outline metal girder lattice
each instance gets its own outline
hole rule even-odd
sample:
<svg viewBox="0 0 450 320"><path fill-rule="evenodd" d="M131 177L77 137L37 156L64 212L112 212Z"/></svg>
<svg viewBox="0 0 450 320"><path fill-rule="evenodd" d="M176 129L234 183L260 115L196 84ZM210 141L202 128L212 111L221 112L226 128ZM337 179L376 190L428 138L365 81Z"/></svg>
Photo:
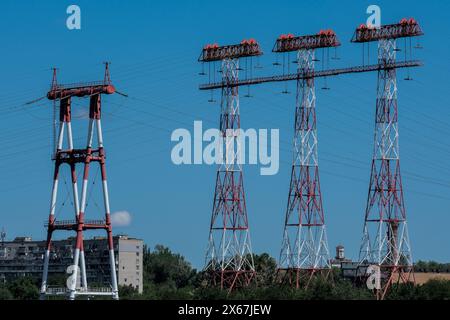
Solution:
<svg viewBox="0 0 450 320"><path fill-rule="evenodd" d="M356 73L371 72L396 68L406 68L422 66L422 62L417 60L413 60L409 61L403 61L384 64L378 64L358 66L316 71L312 70L307 72L299 72L282 75L262 77L258 77L236 81L228 86L245 86L273 82L278 82L298 80L308 78L315 78L333 76L342 75L340 74ZM227 84L222 81L218 82L212 82L198 86L200 90L206 90L219 89L225 87Z"/></svg>
<svg viewBox="0 0 450 320"><path fill-rule="evenodd" d="M273 48L272 52L286 52L302 50L311 49L323 48L330 47L336 47L341 45L335 33L330 30L328 30L315 35L310 35L300 36L294 37L289 35L285 36L280 36L277 40Z"/></svg>
<svg viewBox="0 0 450 320"><path fill-rule="evenodd" d="M111 81L110 76L109 68L109 64L107 61L105 64L105 73L103 81L96 81L75 83L65 84L61 84L57 83L56 78L56 69L54 69L54 78L52 82L51 88L47 94L47 98L50 100L60 100L71 97L81 97L97 95L104 94L114 94L116 90Z"/></svg>
<svg viewBox="0 0 450 320"><path fill-rule="evenodd" d="M383 299L393 282L409 282L413 277L413 263L409 239L401 176L400 173L397 93L396 68L378 71L378 78L375 127L374 147L370 183L367 202L363 235L359 259L360 263L367 263L379 266L382 273L381 288L376 292L378 299ZM380 39L378 46L378 55L379 63L394 63L396 58L396 39Z"/></svg>
<svg viewBox="0 0 450 320"><path fill-rule="evenodd" d="M356 29L356 30L351 41L354 42L368 42L381 40L394 39L406 37L411 37L424 35L419 25L415 20L411 18L410 20L402 19L400 23L387 25L382 26L378 28L373 27L369 27L362 25Z"/></svg>
<svg viewBox="0 0 450 320"><path fill-rule="evenodd" d="M314 78L298 79L297 88L295 119L295 128L293 146L293 162L282 246L279 262L279 270L282 280L298 287L302 286L307 287L313 275L324 271L327 275L331 269L319 179L317 142L317 133L315 103L316 99L315 94ZM299 73L307 73L314 70L314 49L299 50L297 54L298 68Z"/></svg>
<svg viewBox="0 0 450 320"><path fill-rule="evenodd" d="M204 270L209 277L210 285L219 286L230 291L234 288L249 285L255 274L255 270L251 246L243 182L242 164L239 162L241 150L239 98L238 87L227 86L222 89L220 127L225 144L225 149L222 154L224 158L217 171L215 193L210 227L209 242ZM238 81L239 59L224 59L221 66L222 78L227 83Z"/></svg>
<svg viewBox="0 0 450 320"><path fill-rule="evenodd" d="M204 47L198 60L203 62L207 62L218 61L226 59L236 59L245 57L258 56L263 54L258 43L255 40L251 39L249 40L242 40L241 44L221 46L215 45L208 45Z"/></svg>

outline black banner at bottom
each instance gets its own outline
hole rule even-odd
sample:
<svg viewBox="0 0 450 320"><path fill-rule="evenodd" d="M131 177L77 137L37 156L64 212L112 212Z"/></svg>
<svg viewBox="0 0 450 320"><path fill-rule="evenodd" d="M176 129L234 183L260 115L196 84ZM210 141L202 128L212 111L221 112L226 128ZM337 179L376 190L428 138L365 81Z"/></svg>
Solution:
<svg viewBox="0 0 450 320"><path fill-rule="evenodd" d="M49 317L54 313L62 317L73 316L90 319L96 317L117 319L119 317L125 320L138 319L185 319L190 320L213 319L285 319L289 316L302 317L315 314L322 318L326 316L343 316L350 318L363 310L365 315L376 314L384 309L388 309L391 317L397 314L404 317L409 313L413 314L417 311L422 311L426 308L436 313L440 312L440 307L447 309L450 305L450 301L366 301L344 300L340 301L332 300L311 301L299 300L225 300L221 301L213 300L204 301L194 300L157 300L81 301L0 301L0 309L7 314L10 310L16 317L23 313L35 316L46 310Z"/></svg>

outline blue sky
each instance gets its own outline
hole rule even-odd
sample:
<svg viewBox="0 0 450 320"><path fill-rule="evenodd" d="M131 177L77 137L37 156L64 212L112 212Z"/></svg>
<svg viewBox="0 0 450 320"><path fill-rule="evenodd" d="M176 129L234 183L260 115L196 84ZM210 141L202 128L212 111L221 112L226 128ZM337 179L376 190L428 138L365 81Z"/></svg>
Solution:
<svg viewBox="0 0 450 320"><path fill-rule="evenodd" d="M171 147L170 134L176 128L193 129L193 120L202 120L205 128L218 126L219 106L208 103L209 95L198 90L198 85L206 80L197 75L200 69L197 59L203 45L209 43L230 44L252 37L259 41L265 53L261 60L264 67L255 74L266 75L280 72L272 64L275 58L271 51L275 39L282 33L311 34L330 27L336 31L343 45L338 52L341 60L332 62L332 66L341 67L361 64L361 46L349 42L355 28L367 18L365 11L369 4L378 4L382 11L382 24L394 23L405 17L416 17L426 34L421 41L424 49L416 52L416 57L424 60L425 66L410 72L415 81L404 81L405 71L399 72L400 150L406 206L414 259L432 259L450 262L449 242L450 172L446 164L450 162L450 145L448 141L450 118L448 91L449 55L448 2L440 1L230 1L224 2L202 1L2 1L0 9L0 31L2 42L0 65L0 147L0 200L2 207L0 227L4 226L10 238L28 234L37 239L45 237L44 222L48 217L53 165L51 161L52 104L44 100L28 107L22 104L46 94L51 80L50 66L60 67L60 82L102 79L104 60L111 61L112 78L118 90L131 95L128 99L118 96L105 96L103 123L112 211L129 211L132 216L131 226L115 228L115 233L124 233L144 239L148 245L163 244L185 255L197 268L202 266L207 243L216 167L206 165L174 166L170 158ZM356 259L361 237L372 153L376 84L376 73L344 75L327 81L332 90L320 90L321 80L317 85L317 106L321 183L330 250L334 254L334 245L343 244L349 257ZM245 185L253 248L256 253L267 252L278 258L289 183L294 95L282 95L283 85L265 84L252 89L253 99L240 98L242 128L279 128L281 142L279 174L272 176L260 176L258 166L245 166ZM78 100L74 106L74 128L78 147L84 147L86 132L84 114L88 100ZM79 4L82 12L82 31L70 31L65 27L66 9L72 3ZM95 201L98 190L94 189L87 216L100 217L101 198ZM61 214L72 216L69 200ZM68 192L62 184L61 196L63 201Z"/></svg>

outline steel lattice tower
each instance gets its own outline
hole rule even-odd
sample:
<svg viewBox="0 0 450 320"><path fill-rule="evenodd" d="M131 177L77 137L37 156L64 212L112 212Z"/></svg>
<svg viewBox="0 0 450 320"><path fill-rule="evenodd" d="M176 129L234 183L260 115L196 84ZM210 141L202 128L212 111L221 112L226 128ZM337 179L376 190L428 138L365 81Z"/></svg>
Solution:
<svg viewBox="0 0 450 320"><path fill-rule="evenodd" d="M307 277L306 286L309 281L311 275L322 270L331 270L329 255L319 178L318 156L317 145L317 126L315 105L316 101L314 78L297 79L297 86L293 149L293 160L283 239L279 262L279 268L284 271L289 282L299 287L302 281L302 277ZM299 73L307 73L314 70L314 49L298 50L297 59Z"/></svg>
<svg viewBox="0 0 450 320"><path fill-rule="evenodd" d="M315 49L320 48L335 47L340 45L334 32L330 30L326 30L314 35L295 37L291 35L281 35L275 44L273 51L283 53L295 51L297 55L297 81L293 149L293 160L287 207L285 217L283 238L279 261L279 276L281 280L295 286L307 288L312 277L316 275L328 276L331 269L320 185L319 178L316 106L315 80L313 75L315 68Z"/></svg>
<svg viewBox="0 0 450 320"><path fill-rule="evenodd" d="M241 142L239 94L237 86L231 86L239 80L239 58L249 56L261 54L257 42L244 42L239 45L221 47L215 46L205 46L200 61L211 61L220 60L222 80L225 85L222 89L221 103L220 130L223 138L224 148L222 155L222 160L218 167L212 214L210 226L209 241L206 257L206 261L204 270L209 277L210 285L217 286L230 290L237 287L243 287L249 285L255 274L255 270L251 246L249 227L245 197L241 157Z"/></svg>
<svg viewBox="0 0 450 320"><path fill-rule="evenodd" d="M381 287L375 291L378 299L384 298L392 283L397 282L407 283L414 281L412 256L407 225L407 221L400 170L398 116L396 67L378 70L377 97L376 104L374 146L370 182L366 208L362 242L359 257L360 264L371 264L380 267L381 275ZM385 65L396 64L396 38L416 36L422 33L417 23L412 19L408 20L403 19L399 24L384 26L378 29L368 29L362 26L356 32L353 42L378 41L378 63Z"/></svg>
<svg viewBox="0 0 450 320"><path fill-rule="evenodd" d="M404 19L398 24L389 25L378 28L369 28L362 24L356 31L352 42L380 41L380 58L378 63L318 71L314 70L314 49L336 47L340 45L335 33L331 30L322 30L318 34L302 36L282 35L276 41L273 51L278 53L297 52L298 72L279 75L248 78L239 81L237 76L231 81L225 77L220 81L200 85L199 90L208 90L221 89L227 98L241 86L250 86L274 82L297 81L297 89L295 119L294 152L289 195L285 221L285 229L279 263L279 274L290 283L298 287L303 284L308 284L314 274L328 274L330 265L318 171L317 136L315 105L314 79L353 73L379 72L379 94L377 102L377 128L375 152L365 228L365 239L362 251L373 257L374 249L385 246L385 250L394 253L389 255L391 260L397 261L397 265L387 265L390 275L397 274L401 270L401 278L405 279L411 264L411 257L403 252L410 252L408 240L401 241L397 239L407 239L407 232L398 162L398 139L395 70L399 68L409 68L421 66L421 61L414 60L395 61L395 43L392 39L422 35L420 28L414 19ZM261 54L257 45L245 43L240 45L225 46L209 45L204 48L199 61L208 62ZM227 231L222 209L225 205L224 187L218 174L211 232L216 228ZM228 247L223 245L223 236L217 241L211 241L207 264L207 270L219 270L217 266L227 266L227 264L220 264ZM370 237L370 226L378 223L378 235L386 235L383 239L389 239L389 245L380 237ZM376 153L382 150L385 157L394 152L396 158L379 158ZM223 250L217 254L217 243L221 243ZM386 283L384 294L392 281L392 276ZM379 228L387 225L388 234ZM378 214L377 219L369 218L374 214ZM396 210L388 204L397 204ZM218 217L222 217L223 224L221 226ZM378 259L385 264L387 260ZM374 247L374 238L378 245ZM398 235L399 228L403 231Z"/></svg>
<svg viewBox="0 0 450 320"><path fill-rule="evenodd" d="M69 299L74 299L79 296L109 295L114 299L118 299L118 290L111 221L110 216L109 198L106 173L105 156L101 123L101 94L113 94L116 90L110 81L108 63L106 63L105 76L104 81L94 83L80 84L66 86L56 84L56 70L54 70L52 86L46 97L51 100L59 100L60 104L59 126L56 149L53 158L55 162L54 178L47 229L47 244L45 253L41 289L41 299L47 295L60 294L67 294ZM81 287L76 284L69 288L50 288L47 284L53 233L58 230L76 232L76 240L73 261L73 279L78 279L78 266L81 274ZM88 288L83 240L83 233L87 230L105 230L107 234L111 280L111 289L96 289ZM90 96L89 117L89 125L87 139L86 149L74 149L71 122L71 101L73 96L79 97ZM104 220L86 220L85 215L90 167L92 163L99 163L102 183L105 216ZM60 220L55 217L60 172L64 163L70 167L72 182L72 191L75 220ZM84 169L81 196L81 204L78 192L76 164L84 164ZM97 147L93 145L95 127L97 132ZM64 149L64 134L67 129L67 147Z"/></svg>

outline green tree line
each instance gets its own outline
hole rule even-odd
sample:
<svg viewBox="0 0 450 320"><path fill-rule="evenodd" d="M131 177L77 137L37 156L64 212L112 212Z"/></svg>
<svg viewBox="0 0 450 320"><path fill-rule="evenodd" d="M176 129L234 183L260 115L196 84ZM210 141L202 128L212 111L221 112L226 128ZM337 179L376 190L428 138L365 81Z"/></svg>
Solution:
<svg viewBox="0 0 450 320"><path fill-rule="evenodd" d="M419 260L415 265L415 271L418 272L425 272L446 273L450 273L450 263L440 263L433 261L427 261L429 262Z"/></svg>
<svg viewBox="0 0 450 320"><path fill-rule="evenodd" d="M339 269L333 269L330 279L326 280L319 278L313 280L307 290L293 288L279 284L275 281L277 269L276 260L266 253L254 255L254 259L257 275L255 280L249 287L236 290L229 294L224 290L208 287L205 282L203 273L196 270L182 255L174 253L167 247L157 245L152 251L148 246L144 247L143 266L144 266L143 293L139 294L136 290L129 286L120 286L120 299L271 299L330 300L367 300L374 299L373 293L364 287L354 285L351 281L342 278ZM404 285L394 286L386 299L399 300L425 300L450 299L450 281L442 280L431 280L421 285ZM0 300L18 299L22 300L33 299L39 299L38 282L30 278L21 278L0 285ZM416 265L417 272L447 272L448 264L419 261Z"/></svg>

